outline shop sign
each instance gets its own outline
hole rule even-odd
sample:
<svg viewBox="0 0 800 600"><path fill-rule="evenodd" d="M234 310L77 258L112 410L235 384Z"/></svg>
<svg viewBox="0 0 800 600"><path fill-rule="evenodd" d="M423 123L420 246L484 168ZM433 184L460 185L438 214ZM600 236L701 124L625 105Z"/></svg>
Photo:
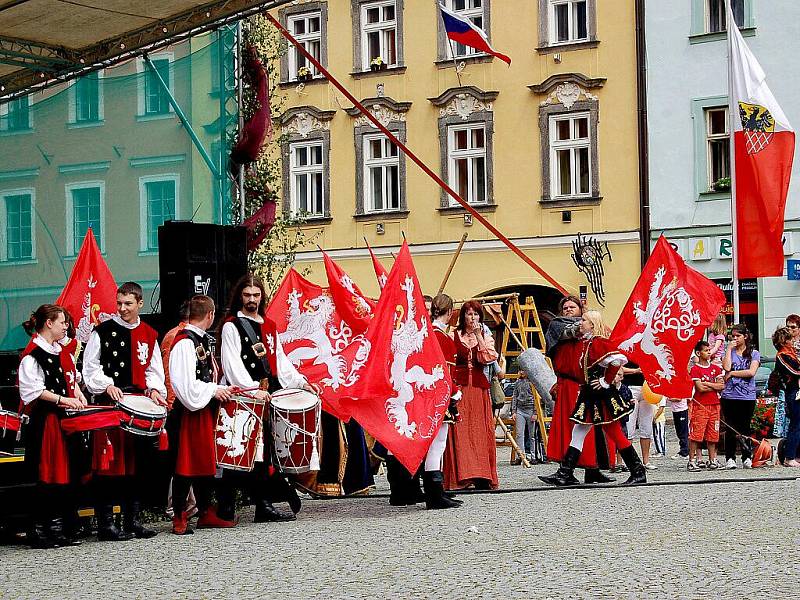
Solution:
<svg viewBox="0 0 800 600"><path fill-rule="evenodd" d="M800 280L800 260L789 259L787 262L787 280Z"/></svg>
<svg viewBox="0 0 800 600"><path fill-rule="evenodd" d="M707 237L700 238L688 238L688 259L692 261L709 260L712 258L711 247L711 238Z"/></svg>

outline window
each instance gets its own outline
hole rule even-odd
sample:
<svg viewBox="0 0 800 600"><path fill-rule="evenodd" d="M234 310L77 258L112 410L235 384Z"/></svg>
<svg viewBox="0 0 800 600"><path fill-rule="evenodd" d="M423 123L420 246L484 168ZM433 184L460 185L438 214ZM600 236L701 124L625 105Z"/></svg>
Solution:
<svg viewBox="0 0 800 600"><path fill-rule="evenodd" d="M146 117L157 117L161 115L169 115L172 111L168 94L161 84L153 71L146 62L141 59L136 62L139 71L138 90L138 115ZM174 91L174 70L172 66L173 55L169 52L150 56L152 63L169 90Z"/></svg>
<svg viewBox="0 0 800 600"><path fill-rule="evenodd" d="M311 12L288 17L288 29L306 50L319 62L322 58L322 19L321 12ZM297 80L299 70L305 68L312 77L319 75L317 70L295 46L289 46L288 80L293 81Z"/></svg>
<svg viewBox="0 0 800 600"><path fill-rule="evenodd" d="M589 196L591 192L591 150L590 117L588 113L578 113L565 115L551 116L549 131L550 138L551 190L551 197L555 199L569 197Z"/></svg>
<svg viewBox="0 0 800 600"><path fill-rule="evenodd" d="M179 180L177 175L164 175L140 178L140 210L141 226L140 247L143 252L158 251L158 227L168 220L174 220L178 217Z"/></svg>
<svg viewBox="0 0 800 600"><path fill-rule="evenodd" d="M376 135L364 135L363 140L364 172L364 202L365 212L374 212L400 210L401 206L400 193L399 150L391 141L382 134Z"/></svg>
<svg viewBox="0 0 800 600"><path fill-rule="evenodd" d="M81 182L83 183L68 184L66 188L67 202L67 243L66 252L68 256L75 256L79 250L87 231L91 227L99 247L103 251L105 247L104 243L105 239L103 223L104 211L103 203L105 186L103 182Z"/></svg>
<svg viewBox="0 0 800 600"><path fill-rule="evenodd" d="M707 187L708 191L721 191L730 189L730 168L728 107L715 107L705 109L707 160L708 176Z"/></svg>
<svg viewBox="0 0 800 600"><path fill-rule="evenodd" d="M549 13L551 38L550 42L554 44L580 42L588 40L587 0L551 0Z"/></svg>
<svg viewBox="0 0 800 600"><path fill-rule="evenodd" d="M714 33L727 31L727 19L726 0L705 0L706 8L706 33ZM738 26L742 27L745 20L745 13L744 0L730 0L735 20Z"/></svg>
<svg viewBox="0 0 800 600"><path fill-rule="evenodd" d="M317 142L291 144L289 148L290 156L290 189L291 211L292 215L303 214L313 217L320 217L325 216L324 186L323 141Z"/></svg>
<svg viewBox="0 0 800 600"><path fill-rule="evenodd" d="M89 125L101 122L104 118L103 111L102 76L101 72L93 72L76 80L69 90L69 111L68 122L73 125Z"/></svg>
<svg viewBox="0 0 800 600"><path fill-rule="evenodd" d="M482 30L485 30L484 17L484 0L447 0L446 4L449 9L467 18L477 27ZM457 58L473 56L482 52L455 42L451 42L447 44L447 57L450 58L456 57Z"/></svg>
<svg viewBox="0 0 800 600"><path fill-rule="evenodd" d="M28 96L23 96L0 105L0 131L5 131L10 132L30 130L32 128L30 106Z"/></svg>
<svg viewBox="0 0 800 600"><path fill-rule="evenodd" d="M0 193L0 210L2 210L3 226L0 232L3 238L0 247L0 261L19 261L34 259L33 210L33 190L16 190Z"/></svg>
<svg viewBox="0 0 800 600"><path fill-rule="evenodd" d="M487 184L486 131L484 125L454 126L448 129L448 159L449 185L465 200L471 204L483 204L487 202ZM456 206L456 202L450 198L450 206Z"/></svg>
<svg viewBox="0 0 800 600"><path fill-rule="evenodd" d="M394 0L366 3L361 8L361 16L362 70L368 70L373 60L380 58L387 66L395 66L399 64L398 57L397 25L396 4Z"/></svg>

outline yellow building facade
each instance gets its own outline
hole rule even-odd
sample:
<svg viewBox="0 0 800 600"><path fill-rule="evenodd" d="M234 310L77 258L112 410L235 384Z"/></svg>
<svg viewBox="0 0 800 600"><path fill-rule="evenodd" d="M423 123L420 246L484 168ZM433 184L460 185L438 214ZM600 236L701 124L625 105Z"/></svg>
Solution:
<svg viewBox="0 0 800 600"><path fill-rule="evenodd" d="M635 31L633 3L563 0L442 0L448 8L486 30L494 49L512 57L512 65L447 41L436 2L427 0L333 0L300 2L275 12L275 16L361 101L422 160L557 281L576 296L588 282L571 257L578 232L608 243L611 259L603 258L606 317L614 322L640 272L639 202ZM334 257L366 293L377 297L378 289L365 238L388 269L405 233L424 292L435 294L464 232L469 236L445 290L456 299L516 290L534 293L541 308L552 309L557 296L547 282L474 219L470 220L418 166L395 149L352 105L290 46L280 65L283 107L279 121L283 171L282 210L307 213L306 233ZM311 244L297 254L297 266L311 268L310 280L325 285L325 275L320 252ZM588 305L600 306L589 287Z"/></svg>

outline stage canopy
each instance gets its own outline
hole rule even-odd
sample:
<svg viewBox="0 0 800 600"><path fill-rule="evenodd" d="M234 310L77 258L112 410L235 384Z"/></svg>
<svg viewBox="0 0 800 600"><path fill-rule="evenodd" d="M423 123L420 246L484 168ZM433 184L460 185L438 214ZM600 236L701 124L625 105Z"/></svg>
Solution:
<svg viewBox="0 0 800 600"><path fill-rule="evenodd" d="M212 2L193 0L164 0L141 2L126 0L0 0L0 102L112 65L147 51L153 50L276 6L287 4L290 0L217 0Z"/></svg>

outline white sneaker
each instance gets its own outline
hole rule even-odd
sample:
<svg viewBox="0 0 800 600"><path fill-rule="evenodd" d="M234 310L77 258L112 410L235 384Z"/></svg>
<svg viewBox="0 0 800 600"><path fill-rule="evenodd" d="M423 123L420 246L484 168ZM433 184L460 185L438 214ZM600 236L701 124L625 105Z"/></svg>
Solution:
<svg viewBox="0 0 800 600"><path fill-rule="evenodd" d="M687 456L682 456L682 455L678 453L670 457L671 460L686 460L687 458Z"/></svg>
<svg viewBox="0 0 800 600"><path fill-rule="evenodd" d="M737 469L737 465L735 459L728 459L726 463L725 468L729 470Z"/></svg>
<svg viewBox="0 0 800 600"><path fill-rule="evenodd" d="M657 468L657 466L651 462L649 462L644 465L647 470L656 470Z"/></svg>
<svg viewBox="0 0 800 600"><path fill-rule="evenodd" d="M743 461L743 468L748 469L752 468L752 460L749 458L747 458L747 459Z"/></svg>

